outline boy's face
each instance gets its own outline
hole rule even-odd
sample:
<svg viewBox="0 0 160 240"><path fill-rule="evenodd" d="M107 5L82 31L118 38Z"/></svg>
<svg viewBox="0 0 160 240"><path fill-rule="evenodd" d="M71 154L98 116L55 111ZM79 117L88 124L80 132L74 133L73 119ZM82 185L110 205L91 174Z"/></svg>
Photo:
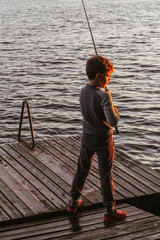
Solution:
<svg viewBox="0 0 160 240"><path fill-rule="evenodd" d="M102 74L101 73L97 73L96 77L97 81L99 87L104 88L105 88L105 87L108 83L110 80L110 74L112 73L106 72Z"/></svg>

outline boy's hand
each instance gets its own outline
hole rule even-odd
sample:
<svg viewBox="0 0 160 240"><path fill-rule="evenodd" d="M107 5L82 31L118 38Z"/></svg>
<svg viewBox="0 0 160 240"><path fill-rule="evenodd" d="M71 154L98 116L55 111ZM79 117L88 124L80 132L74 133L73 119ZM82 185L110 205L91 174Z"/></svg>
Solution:
<svg viewBox="0 0 160 240"><path fill-rule="evenodd" d="M105 88L105 92L110 93L109 89Z"/></svg>

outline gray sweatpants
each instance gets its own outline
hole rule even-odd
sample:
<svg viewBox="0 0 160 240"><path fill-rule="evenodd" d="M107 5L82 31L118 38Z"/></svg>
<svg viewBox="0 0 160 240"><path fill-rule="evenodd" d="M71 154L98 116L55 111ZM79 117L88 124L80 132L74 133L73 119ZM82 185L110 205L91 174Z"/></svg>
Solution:
<svg viewBox="0 0 160 240"><path fill-rule="evenodd" d="M93 158L95 153L97 153L98 159L99 171L101 183L101 191L103 198L103 202L106 209L113 209L115 204L114 191L114 186L112 174L112 168L114 156L114 150L113 137L99 136L92 135L86 134L83 133L81 141L81 146L80 153L78 161L77 170L74 176L71 189L71 196L73 200L77 200L80 197L83 186L88 175L91 167Z"/></svg>

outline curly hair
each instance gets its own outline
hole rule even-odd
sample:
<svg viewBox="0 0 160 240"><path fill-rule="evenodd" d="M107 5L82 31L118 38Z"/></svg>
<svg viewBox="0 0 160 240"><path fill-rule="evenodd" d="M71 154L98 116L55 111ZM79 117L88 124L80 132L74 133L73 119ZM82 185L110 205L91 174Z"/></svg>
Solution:
<svg viewBox="0 0 160 240"><path fill-rule="evenodd" d="M87 61L86 66L86 73L87 75L89 80L90 80L94 79L97 73L102 73L102 74L106 72L110 73L110 74L112 73L114 69L113 70L113 66L112 62L110 62L108 58L105 58L101 56L97 55L95 55L91 56Z"/></svg>

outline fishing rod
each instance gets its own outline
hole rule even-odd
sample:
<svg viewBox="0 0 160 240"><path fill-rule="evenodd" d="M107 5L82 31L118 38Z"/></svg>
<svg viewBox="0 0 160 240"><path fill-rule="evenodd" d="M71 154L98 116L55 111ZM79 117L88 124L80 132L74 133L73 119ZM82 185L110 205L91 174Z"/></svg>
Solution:
<svg viewBox="0 0 160 240"><path fill-rule="evenodd" d="M81 0L85 14L87 20L88 26L90 33L94 48L96 55L98 55L97 49L95 43L92 32L89 20L85 6L85 5L83 0ZM116 133L118 134L119 132L118 128L119 127L115 126Z"/></svg>
<svg viewBox="0 0 160 240"><path fill-rule="evenodd" d="M91 28L88 17L84 3L84 2L85 1L81 0L82 2L83 7L87 21L89 30L91 35L92 40L95 51L96 55L98 55L98 54L94 40Z"/></svg>

